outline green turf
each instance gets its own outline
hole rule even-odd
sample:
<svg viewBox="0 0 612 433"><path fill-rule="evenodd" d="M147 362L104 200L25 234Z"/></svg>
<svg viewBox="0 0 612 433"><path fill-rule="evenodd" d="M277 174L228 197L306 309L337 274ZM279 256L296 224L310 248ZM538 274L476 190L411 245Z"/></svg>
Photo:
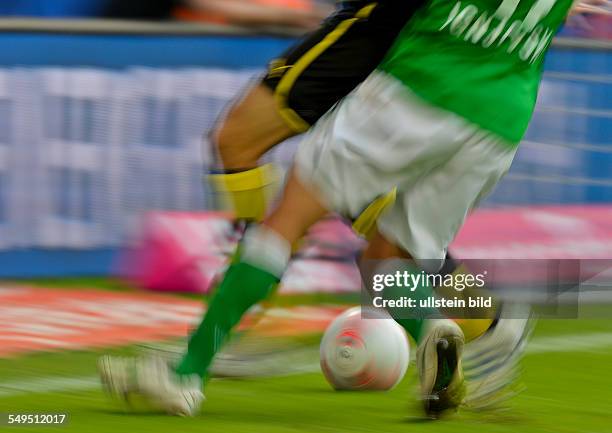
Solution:
<svg viewBox="0 0 612 433"><path fill-rule="evenodd" d="M388 393L356 393L332 391L318 372L284 377L241 380L213 380L206 389L208 401L204 404L202 415L194 419L180 419L148 413L128 414L119 406L111 402L96 388L58 392L0 396L0 412L69 412L71 417L69 425L55 428L45 427L43 431L88 432L126 431L131 432L201 431L206 432L404 432L408 431L461 433L466 432L578 432L612 432L610 397L612 382L609 371L612 360L612 346L582 350L530 354L526 357L524 380L528 387L525 392L513 400L510 409L485 413L463 411L451 419L433 422L424 420L414 397L416 380L413 367L399 387ZM74 377L90 379L95 375L96 352L61 352L26 356L15 359L0 361L0 384L23 382L34 383L41 377ZM540 322L534 341L553 336L612 332L612 321L551 320ZM3 427L1 431L40 431L40 427ZM131 352L130 347L114 351Z"/></svg>
<svg viewBox="0 0 612 433"><path fill-rule="evenodd" d="M46 288L60 288L64 290L69 290L86 288L107 290L112 291L124 291L133 290L133 286L123 280L119 279L104 277L76 277L72 278L50 278L28 279L23 279L12 281L5 281L7 284L12 282L18 284Z"/></svg>
<svg viewBox="0 0 612 433"><path fill-rule="evenodd" d="M207 398L201 415L193 419L181 419L150 413L126 414L121 407L107 399L95 382L95 361L101 352L73 351L34 354L10 359L0 359L0 412L68 412L71 418L67 427L0 427L0 433L33 431L158 433L165 432L238 432L243 433L310 432L404 432L493 433L497 432L612 433L612 377L609 372L612 361L612 320L581 320L547 320L539 322L534 336L533 345L550 339L567 338L568 343L556 351L528 353L524 362L526 391L514 399L506 410L477 413L464 410L448 420L430 421L423 419L416 397L416 381L414 364L399 387L388 393L360 392L333 392L318 372L281 377L250 379L214 379L206 389ZM100 282L99 288L125 290L125 285ZM601 346L593 345L593 335L609 335ZM57 387L75 379L79 385L57 392ZM115 353L134 353L134 347L111 349ZM592 342L586 347L578 347L576 342L590 337ZM316 299L299 298L308 304ZM44 387L56 390L42 392ZM76 283L71 287L83 287Z"/></svg>
<svg viewBox="0 0 612 433"><path fill-rule="evenodd" d="M13 284L26 285L43 288L59 288L63 290L77 290L85 288L101 290L125 292L137 290L134 286L124 280L104 277L77 277L73 278L55 278L33 279L25 279L10 281L1 281L8 285ZM299 305L342 304L357 304L360 300L360 294L356 292L354 293L345 293L335 294L323 293L293 294L273 297L269 302L272 305L280 307L287 307ZM173 293L174 295L194 299L201 299L205 296L199 294L189 293Z"/></svg>

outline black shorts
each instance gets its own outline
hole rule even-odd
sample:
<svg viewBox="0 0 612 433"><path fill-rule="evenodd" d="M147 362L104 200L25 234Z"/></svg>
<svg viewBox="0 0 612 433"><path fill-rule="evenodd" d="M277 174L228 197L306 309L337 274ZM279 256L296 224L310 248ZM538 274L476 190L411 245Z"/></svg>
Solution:
<svg viewBox="0 0 612 433"><path fill-rule="evenodd" d="M355 1L345 2L347 6L340 9L326 20L319 29L311 33L284 53L281 57L271 62L263 83L274 91L280 114L296 132L304 132L335 104L350 92L370 74L381 61L402 28L424 1L382 0L377 2Z"/></svg>

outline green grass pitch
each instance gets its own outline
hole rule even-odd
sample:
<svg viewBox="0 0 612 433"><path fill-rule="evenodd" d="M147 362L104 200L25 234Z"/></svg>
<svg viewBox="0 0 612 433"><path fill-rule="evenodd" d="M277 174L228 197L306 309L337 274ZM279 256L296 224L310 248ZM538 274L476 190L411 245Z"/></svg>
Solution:
<svg viewBox="0 0 612 433"><path fill-rule="evenodd" d="M493 433L497 432L612 433L612 320L578 320L540 320L524 363L525 391L513 399L506 409L480 413L464 410L446 420L432 421L423 419L415 397L417 381L413 364L401 385L389 392L334 392L317 371L280 377L244 379L215 379L209 383L205 391L207 399L199 416L192 419L177 418L145 412L127 413L119 405L108 400L96 382L95 361L100 352L74 351L35 354L0 360L0 412L39 413L67 412L70 416L68 425L55 427L16 427L0 426L0 433L37 431L86 432L237 432L244 433L383 432L406 432ZM134 348L124 346L111 352L132 353Z"/></svg>

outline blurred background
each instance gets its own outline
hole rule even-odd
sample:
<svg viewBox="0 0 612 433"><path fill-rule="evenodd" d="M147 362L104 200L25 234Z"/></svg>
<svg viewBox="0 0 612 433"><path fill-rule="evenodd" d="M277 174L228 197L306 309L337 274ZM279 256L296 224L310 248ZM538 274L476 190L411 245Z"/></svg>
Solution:
<svg viewBox="0 0 612 433"><path fill-rule="evenodd" d="M95 361L102 347L122 352L139 341L165 341L182 338L201 314L201 294L224 265L234 245L228 216L211 212L211 194L204 179L212 160L206 132L228 103L281 52L332 10L333 1L295 0L4 0L0 1L0 331L0 410L72 410L74 431L139 430L145 419L122 416L109 409L95 378ZM571 20L557 37L547 59L537 110L511 171L479 211L473 214L452 247L458 258L545 258L610 259L612 255L612 18L608 15L585 15ZM287 294L260 324L260 336L295 337L308 344L307 361L287 361L286 352L266 369L294 376L240 385L240 393L226 380L211 388L209 431L269 431L268 421L283 431L297 431L291 413L300 412L302 431L337 431L337 425L358 425L369 431L405 431L406 425L393 421L381 426L376 420L404 412L406 385L386 396L329 394L318 370L317 343L324 327L347 306L358 302L360 279L352 259L362 245L342 223L332 218L317 226L288 272L281 291ZM520 426L521 431L609 432L609 363L612 358L612 323L608 320L541 321L526 359L529 391L516 402L524 415L486 418L464 415L457 424L446 424L442 431L472 431L490 420L496 431L506 431L499 422ZM609 279L583 298L589 306L571 314L610 318ZM287 168L299 138L276 148L267 158ZM171 421L149 418L159 430L173 428ZM150 294L137 289L197 293L189 295ZM287 383L301 395L287 399L282 390ZM239 406L243 416L225 416ZM430 423L415 426L434 431Z"/></svg>
<svg viewBox="0 0 612 433"><path fill-rule="evenodd" d="M302 0L33 0L7 1L0 4L0 38L3 51L0 73L0 277L107 275L113 271L117 251L125 244L147 210L207 210L208 196L203 179L210 158L205 134L228 101L297 37L315 26L333 10L333 2Z"/></svg>

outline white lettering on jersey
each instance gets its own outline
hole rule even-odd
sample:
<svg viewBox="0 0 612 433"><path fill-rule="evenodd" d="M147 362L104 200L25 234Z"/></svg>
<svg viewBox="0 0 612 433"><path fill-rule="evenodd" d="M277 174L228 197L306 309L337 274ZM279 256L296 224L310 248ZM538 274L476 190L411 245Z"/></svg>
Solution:
<svg viewBox="0 0 612 433"><path fill-rule="evenodd" d="M487 11L480 11L478 7L469 3L464 5L461 1L457 1L439 31L448 31L451 35L464 40L473 44L479 44L486 49L494 44L498 47L507 42L506 53L511 54L517 52L520 59L533 64L542 54L553 38L554 31L541 25L541 21L552 9L557 0L537 0L523 19L511 20L521 0L502 0L497 10L490 17Z"/></svg>

